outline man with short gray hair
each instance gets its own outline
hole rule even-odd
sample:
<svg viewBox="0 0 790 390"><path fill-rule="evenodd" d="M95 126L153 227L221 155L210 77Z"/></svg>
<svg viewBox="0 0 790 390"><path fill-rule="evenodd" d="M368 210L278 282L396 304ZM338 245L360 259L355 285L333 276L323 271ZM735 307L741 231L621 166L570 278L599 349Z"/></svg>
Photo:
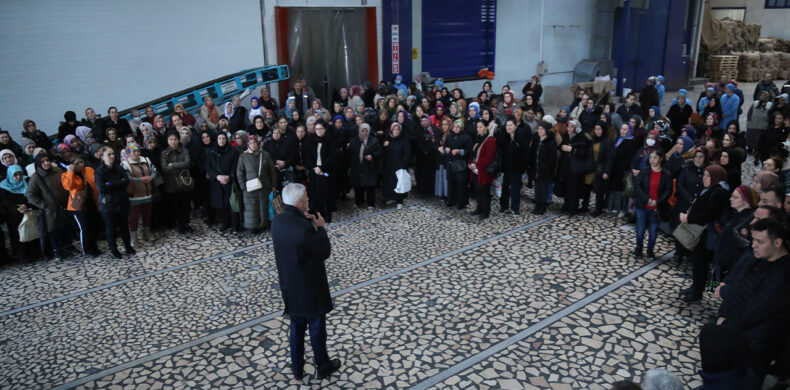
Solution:
<svg viewBox="0 0 790 390"><path fill-rule="evenodd" d="M683 384L676 376L666 369L650 369L645 375L642 385L642 390L683 390L684 388Z"/></svg>
<svg viewBox="0 0 790 390"><path fill-rule="evenodd" d="M340 368L341 363L339 359L330 359L326 349L326 315L334 308L329 289L325 264L331 253L331 245L325 227L326 222L319 212L314 216L309 213L309 201L306 189L302 184L292 183L283 188L282 195L285 206L284 211L273 218L271 232L279 282L285 308L283 312L291 318L289 338L292 370L295 378L301 379L304 373L304 332L309 326L310 340L316 360L316 376L320 379L324 379Z"/></svg>

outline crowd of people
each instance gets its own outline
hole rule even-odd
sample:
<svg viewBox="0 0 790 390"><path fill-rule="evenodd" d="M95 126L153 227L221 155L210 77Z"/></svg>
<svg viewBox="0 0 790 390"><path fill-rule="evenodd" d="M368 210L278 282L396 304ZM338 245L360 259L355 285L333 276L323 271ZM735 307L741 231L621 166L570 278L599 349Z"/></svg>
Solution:
<svg viewBox="0 0 790 390"><path fill-rule="evenodd" d="M668 113L661 113L665 90L662 76L651 77L638 95L630 92L619 106L581 91L570 104L550 114L540 105L543 87L534 75L517 97L507 84L497 93L488 81L477 94L469 96L459 87L447 88L441 80L404 82L401 76L375 86L368 82L335 91L331 103L320 100L304 78L296 79L282 106L265 86L244 108L238 96L218 108L210 96L193 116L179 104L168 116L157 114L153 107L131 111L131 120L122 119L114 106L103 119L88 107L82 120L69 110L53 138L27 119L16 141L8 131L0 131L0 199L11 252L3 248L4 259L100 255L96 240L106 239L112 256L122 258L116 239L120 236L127 256L169 227L184 235L192 232L190 218L200 217L224 233L258 234L267 229L273 216L269 203L288 182L307 186L310 210L330 222L340 200L352 195L357 207L375 208L378 194L389 204L401 209L409 194L399 172L412 171L415 183L410 193L442 199L448 208L465 209L479 221L490 217L493 202L501 215L520 215L523 186L535 189L531 214L544 214L554 199L562 199L562 212L570 216L589 212L594 216L608 213L637 224L633 257L654 260L659 225L665 221L676 234L675 259L693 262L692 285L679 295L685 302L699 301L706 290L722 301L719 323L732 325L746 334L750 347L749 365L758 376L766 375L769 363L786 351L784 342L790 317L789 270L786 236L790 181L788 84L779 89L768 74L748 102L734 79L709 83L695 101L683 88L673 97ZM38 244L20 241L17 226L30 211L37 211ZM750 154L760 168L754 178L742 183L742 168ZM740 129L739 116L746 115L746 129Z"/></svg>

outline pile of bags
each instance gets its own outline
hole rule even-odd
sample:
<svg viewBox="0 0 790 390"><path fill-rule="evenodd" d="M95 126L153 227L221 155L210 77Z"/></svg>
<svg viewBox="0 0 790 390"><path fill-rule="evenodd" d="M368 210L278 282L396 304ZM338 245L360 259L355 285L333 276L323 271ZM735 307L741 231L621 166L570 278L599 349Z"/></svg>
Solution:
<svg viewBox="0 0 790 390"><path fill-rule="evenodd" d="M765 52L749 51L751 52L732 53L739 56L738 67L738 78L740 81L755 82L761 80L766 73L771 73L775 79L788 79L790 64L790 53L781 53L776 51L770 52Z"/></svg>

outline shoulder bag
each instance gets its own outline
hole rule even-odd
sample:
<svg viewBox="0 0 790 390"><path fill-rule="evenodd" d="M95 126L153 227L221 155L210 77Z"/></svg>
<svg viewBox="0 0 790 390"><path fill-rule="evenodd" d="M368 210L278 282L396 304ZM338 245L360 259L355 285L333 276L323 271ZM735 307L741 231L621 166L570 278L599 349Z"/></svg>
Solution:
<svg viewBox="0 0 790 390"><path fill-rule="evenodd" d="M697 224L680 223L671 235L684 247L689 250L693 250L698 244L705 229L705 226ZM688 210L691 210L696 199L695 198Z"/></svg>
<svg viewBox="0 0 790 390"><path fill-rule="evenodd" d="M245 185L247 192L253 192L262 189L262 184L260 180L260 174L263 161L262 159L263 153L261 150L260 155L260 159L258 173L258 177L248 180L246 180Z"/></svg>

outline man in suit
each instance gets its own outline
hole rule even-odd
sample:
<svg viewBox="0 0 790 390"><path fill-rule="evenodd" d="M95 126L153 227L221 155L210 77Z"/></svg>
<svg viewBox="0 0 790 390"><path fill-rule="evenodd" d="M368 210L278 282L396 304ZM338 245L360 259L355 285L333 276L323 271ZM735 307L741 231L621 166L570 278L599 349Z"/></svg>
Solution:
<svg viewBox="0 0 790 390"><path fill-rule="evenodd" d="M292 183L283 188L282 196L285 208L282 214L275 216L272 223L272 238L281 291L285 307L284 311L291 319L289 336L292 369L295 377L300 380L303 376L304 356L304 332L309 326L310 338L317 366L316 375L319 379L324 379L340 368L341 363L339 359L330 359L326 349L326 316L333 308L324 261L331 255L331 245L325 227L326 222L319 212L315 217L308 213L309 205L308 195L304 186L297 183Z"/></svg>

